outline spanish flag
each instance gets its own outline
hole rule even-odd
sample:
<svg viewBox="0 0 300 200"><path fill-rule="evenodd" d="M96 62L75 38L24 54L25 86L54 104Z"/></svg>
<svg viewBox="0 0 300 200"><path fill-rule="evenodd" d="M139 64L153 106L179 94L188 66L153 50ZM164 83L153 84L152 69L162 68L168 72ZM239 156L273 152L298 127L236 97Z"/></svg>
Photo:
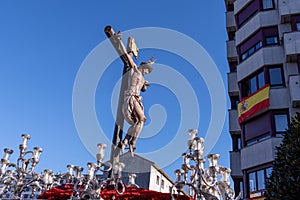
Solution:
<svg viewBox="0 0 300 200"><path fill-rule="evenodd" d="M264 196L261 196L257 197L251 198L248 200L264 200L265 199Z"/></svg>
<svg viewBox="0 0 300 200"><path fill-rule="evenodd" d="M249 96L242 99L241 98L241 102L238 105L238 122L241 123L246 119L252 116L259 111L270 106L269 97L270 89L270 85L268 84L258 90L254 93Z"/></svg>

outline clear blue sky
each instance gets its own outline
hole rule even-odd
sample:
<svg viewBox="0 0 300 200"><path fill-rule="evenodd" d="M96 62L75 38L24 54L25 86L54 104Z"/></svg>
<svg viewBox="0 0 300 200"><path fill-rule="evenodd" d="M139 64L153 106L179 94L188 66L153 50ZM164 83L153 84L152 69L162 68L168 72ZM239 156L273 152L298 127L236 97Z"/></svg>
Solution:
<svg viewBox="0 0 300 200"><path fill-rule="evenodd" d="M106 39L103 29L107 25L112 25L116 31L125 31L131 29L145 27L159 27L171 29L182 33L190 37L202 45L212 58L220 71L225 87L226 83L228 68L226 57L225 5L223 0L201 1L197 0L185 1L162 1L154 0L150 2L133 0L129 1L69 0L30 0L26 1L6 0L0 0L0 89L1 93L0 104L0 149L8 147L15 151L12 161L16 161L18 146L21 141L20 134L29 133L32 137L28 144L30 149L36 146L44 148L37 171L49 168L57 172L65 172L67 163L86 167L86 162L94 161L94 157L87 151L80 139L74 123L72 108L72 98L74 83L79 69L84 60L94 48ZM146 114L149 124L151 120L147 111L153 104L162 104L168 114L166 127L153 138L138 141L137 151L143 152L152 151L165 145L171 140L179 124L176 110L177 102L173 94L168 97L169 89L153 85L144 95ZM110 108L110 101L111 95L110 91L121 75L122 65L121 60L116 60L108 69L100 81L96 92L95 103L97 117L107 136L110 139L114 128L113 113ZM208 126L210 115L210 98L203 80L192 71L186 70L182 67L178 70L188 79L196 90L201 112L201 121L198 128L202 138ZM221 164L229 167L229 151L232 147L228 127L228 121L226 116L225 125L216 146L210 153L221 153ZM185 65L185 61L177 58L162 51L156 51L155 56L160 64L176 68L176 64ZM179 161L164 168L169 175L174 178L173 171L181 165ZM141 59L146 59L154 52L145 50Z"/></svg>

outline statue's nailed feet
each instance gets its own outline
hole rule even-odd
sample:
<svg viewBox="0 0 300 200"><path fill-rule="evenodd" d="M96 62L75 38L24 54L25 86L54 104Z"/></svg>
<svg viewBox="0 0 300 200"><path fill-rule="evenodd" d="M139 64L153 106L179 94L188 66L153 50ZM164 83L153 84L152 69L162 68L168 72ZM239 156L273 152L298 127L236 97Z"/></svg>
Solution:
<svg viewBox="0 0 300 200"><path fill-rule="evenodd" d="M119 145L120 147L123 155L125 152L126 147L128 143L128 142L129 141L125 140L121 142L120 143ZM129 144L129 152L130 152L132 157L134 157L134 154L135 148L133 144Z"/></svg>
<svg viewBox="0 0 300 200"><path fill-rule="evenodd" d="M134 152L135 148L134 145L130 144L129 146L129 150L131 154L132 157L134 157Z"/></svg>
<svg viewBox="0 0 300 200"><path fill-rule="evenodd" d="M126 141L124 141L120 142L120 143L122 154L124 154L127 143Z"/></svg>

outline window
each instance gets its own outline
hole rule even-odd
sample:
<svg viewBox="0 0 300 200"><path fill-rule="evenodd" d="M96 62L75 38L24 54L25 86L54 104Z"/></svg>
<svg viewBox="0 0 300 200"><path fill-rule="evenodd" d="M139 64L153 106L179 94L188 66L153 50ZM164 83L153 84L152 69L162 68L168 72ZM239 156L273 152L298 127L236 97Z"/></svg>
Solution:
<svg viewBox="0 0 300 200"><path fill-rule="evenodd" d="M261 48L266 46L275 45L279 44L278 33L278 27L276 26L272 26L270 27L266 27L262 28L253 34L246 40L241 43L243 44L238 45L237 50L237 52L239 56L239 61L242 62Z"/></svg>
<svg viewBox="0 0 300 200"><path fill-rule="evenodd" d="M276 36L269 36L271 37L266 37L265 39L266 45L273 45L278 44L278 37Z"/></svg>
<svg viewBox="0 0 300 200"><path fill-rule="evenodd" d="M156 184L159 185L160 183L160 178L157 174L156 180Z"/></svg>
<svg viewBox="0 0 300 200"><path fill-rule="evenodd" d="M233 147L232 145L233 151L239 151L241 148L241 135L232 135L232 143Z"/></svg>
<svg viewBox="0 0 300 200"><path fill-rule="evenodd" d="M257 171L257 189L259 190L263 190L265 187L265 181L264 170L261 170Z"/></svg>
<svg viewBox="0 0 300 200"><path fill-rule="evenodd" d="M272 173L272 167L270 167L266 169L266 178L270 178L270 177Z"/></svg>
<svg viewBox="0 0 300 200"><path fill-rule="evenodd" d="M244 196L244 192L243 188L244 190L243 185L243 181L240 181L239 183L239 187L241 194L242 200ZM238 193L237 192L237 194L238 194Z"/></svg>
<svg viewBox="0 0 300 200"><path fill-rule="evenodd" d="M273 1L274 0L262 0L262 6L263 10L273 9L274 8Z"/></svg>
<svg viewBox="0 0 300 200"><path fill-rule="evenodd" d="M296 30L299 31L300 31L300 22L297 22L296 25Z"/></svg>
<svg viewBox="0 0 300 200"><path fill-rule="evenodd" d="M236 16L238 28L239 28L244 24L258 12L266 10L274 9L274 5L273 0L253 0L238 13L237 14Z"/></svg>
<svg viewBox="0 0 300 200"><path fill-rule="evenodd" d="M237 23L239 29L247 20L248 20L258 12L259 12L260 8L260 0L254 0L252 1L236 15Z"/></svg>
<svg viewBox="0 0 300 200"><path fill-rule="evenodd" d="M262 42L260 41L257 43L252 47L242 54L242 60L244 60L253 54L262 47Z"/></svg>
<svg viewBox="0 0 300 200"><path fill-rule="evenodd" d="M231 61L229 62L230 72L237 72L237 68L238 62L236 61Z"/></svg>
<svg viewBox="0 0 300 200"><path fill-rule="evenodd" d="M286 114L274 114L274 120L276 136L278 136L282 134L288 127L288 115Z"/></svg>
<svg viewBox="0 0 300 200"><path fill-rule="evenodd" d="M161 188L164 189L164 180L161 180Z"/></svg>
<svg viewBox="0 0 300 200"><path fill-rule="evenodd" d="M258 81L258 88L262 88L265 84L264 72L260 72L262 73L259 73L257 77Z"/></svg>
<svg viewBox="0 0 300 200"><path fill-rule="evenodd" d="M256 76L250 79L250 93L253 94L256 90L257 92L257 80Z"/></svg>
<svg viewBox="0 0 300 200"><path fill-rule="evenodd" d="M300 31L300 14L295 14L297 15L291 15L291 19L290 17L291 23L290 21L291 25L292 31Z"/></svg>
<svg viewBox="0 0 300 200"><path fill-rule="evenodd" d="M270 84L271 88L280 88L284 87L283 72L282 67L275 67L273 68L269 68L269 72Z"/></svg>
<svg viewBox="0 0 300 200"><path fill-rule="evenodd" d="M272 125L271 116L272 118L271 112L269 112L258 116L248 121L242 125L242 132L243 136L242 139L243 139L242 143L246 146L248 146L265 140L271 137L272 135Z"/></svg>
<svg viewBox="0 0 300 200"><path fill-rule="evenodd" d="M231 106L231 108L232 110L236 110L238 107L239 100L239 96L230 96Z"/></svg>
<svg viewBox="0 0 300 200"><path fill-rule="evenodd" d="M250 173L249 174L249 190L250 192L257 191L257 190L256 181L257 183L256 178L256 173L254 172Z"/></svg>
<svg viewBox="0 0 300 200"><path fill-rule="evenodd" d="M269 134L269 133L258 137L254 139L252 139L246 142L246 146L249 146L268 139L272 136Z"/></svg>
<svg viewBox="0 0 300 200"><path fill-rule="evenodd" d="M266 180L270 175L272 171L272 167L268 167L268 168L261 169L248 173L248 186L250 194L250 198L251 197L251 193L255 193L264 191L265 189L265 184Z"/></svg>
<svg viewBox="0 0 300 200"><path fill-rule="evenodd" d="M254 93L265 85L264 71L260 71L259 73L243 81L242 82L242 97L244 97L249 96L249 95Z"/></svg>

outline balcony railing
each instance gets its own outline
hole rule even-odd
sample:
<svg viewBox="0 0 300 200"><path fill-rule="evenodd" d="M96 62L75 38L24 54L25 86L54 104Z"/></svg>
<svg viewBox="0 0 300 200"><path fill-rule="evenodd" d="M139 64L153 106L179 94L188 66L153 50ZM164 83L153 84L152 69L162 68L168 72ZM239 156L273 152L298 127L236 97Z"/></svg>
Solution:
<svg viewBox="0 0 300 200"><path fill-rule="evenodd" d="M282 138L277 138L273 137L266 140L241 149L241 166L242 170L245 169L264 164L273 161L276 153L276 149L275 147L280 145Z"/></svg>
<svg viewBox="0 0 300 200"><path fill-rule="evenodd" d="M241 129L239 124L238 121L238 114L237 110L233 109L232 109L228 111L229 113L229 130L231 134L239 134L241 133Z"/></svg>
<svg viewBox="0 0 300 200"><path fill-rule="evenodd" d="M286 58L287 62L296 62L297 60L297 55L300 55L300 32L291 32L289 33L285 33L284 36L284 51Z"/></svg>
<svg viewBox="0 0 300 200"><path fill-rule="evenodd" d="M300 75L293 75L289 77L289 84L291 100L292 106L295 107L299 108L300 106Z"/></svg>
<svg viewBox="0 0 300 200"><path fill-rule="evenodd" d="M230 154L230 164L231 172L231 176L236 177L238 176L239 177L243 176L241 168L241 155L240 151L234 152L236 151L231 151Z"/></svg>
<svg viewBox="0 0 300 200"><path fill-rule="evenodd" d="M279 0L278 3L278 7L280 18L281 23L286 23L290 22L291 18L291 15L298 13L299 13L300 7L300 1L296 0Z"/></svg>
<svg viewBox="0 0 300 200"><path fill-rule="evenodd" d="M235 96L239 95L239 91L237 81L237 74L236 72L232 72L227 74L228 82L228 92L230 96Z"/></svg>
<svg viewBox="0 0 300 200"><path fill-rule="evenodd" d="M228 61L237 61L237 53L236 49L235 42L234 40L229 40L226 42L227 52L227 57Z"/></svg>
<svg viewBox="0 0 300 200"><path fill-rule="evenodd" d="M228 11L230 12L226 12L226 28L228 32L231 31L235 31L236 29L236 24L234 16L234 12L232 11Z"/></svg>

